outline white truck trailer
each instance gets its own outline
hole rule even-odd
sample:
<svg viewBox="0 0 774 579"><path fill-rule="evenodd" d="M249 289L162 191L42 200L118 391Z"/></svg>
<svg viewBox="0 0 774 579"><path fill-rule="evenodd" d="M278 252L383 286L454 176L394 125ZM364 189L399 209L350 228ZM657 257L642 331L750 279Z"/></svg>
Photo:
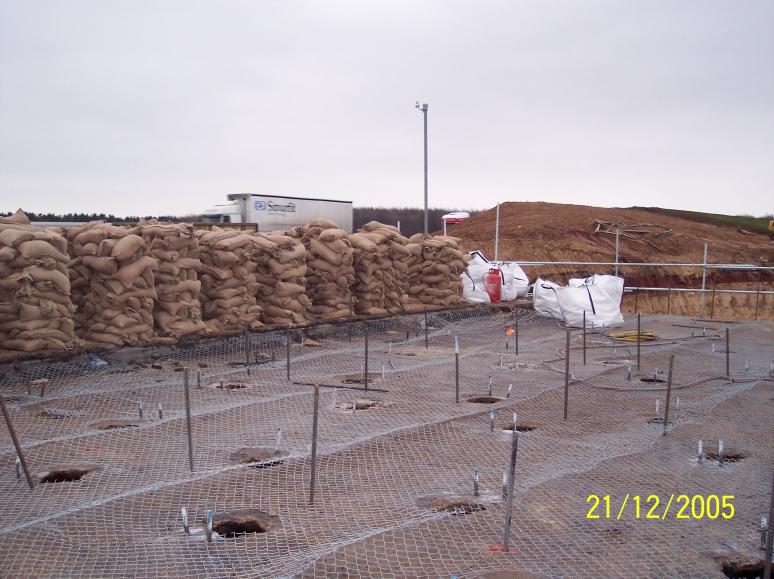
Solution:
<svg viewBox="0 0 774 579"><path fill-rule="evenodd" d="M253 223L257 225L257 230L262 232L283 231L299 225L304 225L316 218L328 219L349 233L353 231L353 206L351 201L319 199L247 193L227 194L228 202L208 209L202 214L202 221L209 223Z"/></svg>

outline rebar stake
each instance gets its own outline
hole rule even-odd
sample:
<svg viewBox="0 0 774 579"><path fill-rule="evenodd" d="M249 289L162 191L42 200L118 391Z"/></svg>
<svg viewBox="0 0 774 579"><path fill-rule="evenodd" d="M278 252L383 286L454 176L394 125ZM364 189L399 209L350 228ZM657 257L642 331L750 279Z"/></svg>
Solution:
<svg viewBox="0 0 774 579"><path fill-rule="evenodd" d="M493 385L492 384L492 378L493 377L489 376L488 387L488 396L492 396Z"/></svg>
<svg viewBox="0 0 774 579"><path fill-rule="evenodd" d="M427 350L429 347L428 324L428 319L427 308L425 308L424 315L424 324L425 342L425 346Z"/></svg>
<svg viewBox="0 0 774 579"><path fill-rule="evenodd" d="M455 336L455 399L457 404L459 404L459 394L460 390L459 383L459 340L458 336Z"/></svg>
<svg viewBox="0 0 774 579"><path fill-rule="evenodd" d="M768 522L768 518L764 515L760 515L760 549L765 551L767 542Z"/></svg>
<svg viewBox="0 0 774 579"><path fill-rule="evenodd" d="M197 369L196 374L196 388L199 389L201 388L201 370L199 369Z"/></svg>
<svg viewBox="0 0 774 579"><path fill-rule="evenodd" d="M30 473L15 429L3 398L0 398L0 407L13 442L17 455L19 461L30 489L34 489L34 483Z"/></svg>
<svg viewBox="0 0 774 579"><path fill-rule="evenodd" d="M490 410L490 432L494 432L495 427L496 415L496 408L495 410L494 408Z"/></svg>
<svg viewBox="0 0 774 579"><path fill-rule="evenodd" d="M214 517L214 510L206 510L206 521L205 528L206 540L209 544L212 542L213 527Z"/></svg>
<svg viewBox="0 0 774 579"><path fill-rule="evenodd" d="M517 316L514 320L514 342L515 354L518 355L519 353L519 335L518 314Z"/></svg>
<svg viewBox="0 0 774 579"><path fill-rule="evenodd" d="M245 328L243 337L244 345L245 362L245 366L250 366L250 337L249 332L247 328Z"/></svg>
<svg viewBox="0 0 774 579"><path fill-rule="evenodd" d="M673 374L673 369L675 356L673 353L670 357L668 373L667 386L664 417L663 424L663 435L666 436L669 420L669 414L671 397L671 393Z"/></svg>
<svg viewBox="0 0 774 579"><path fill-rule="evenodd" d="M162 420L163 418L163 410L162 405L159 401L158 406L158 416L159 420Z"/></svg>
<svg viewBox="0 0 774 579"><path fill-rule="evenodd" d="M764 579L771 579L772 573L772 553L774 541L774 529L772 529L772 521L774 521L774 473L772 476L772 482L768 520L768 525L769 529L767 533L766 549L764 559Z"/></svg>
<svg viewBox="0 0 774 579"><path fill-rule="evenodd" d="M139 420L143 420L143 401L141 400L139 401L138 402L138 410Z"/></svg>
<svg viewBox="0 0 774 579"><path fill-rule="evenodd" d="M314 504L316 477L316 460L317 448L318 426L319 404L320 386L316 384L314 388L313 415L312 432L311 459L310 490L309 505ZM356 399L353 403L353 412L356 406Z"/></svg>
<svg viewBox="0 0 774 579"><path fill-rule="evenodd" d="M564 398L564 413L563 418L567 421L568 413L569 389L570 365L570 331L568 327L566 331L566 343L565 366Z"/></svg>
<svg viewBox="0 0 774 579"><path fill-rule="evenodd" d="M369 326L367 320L364 324L364 389L368 391L368 368L369 346Z"/></svg>
<svg viewBox="0 0 774 579"><path fill-rule="evenodd" d="M703 440L699 438L697 446L697 458L699 465L703 464L704 459L703 444Z"/></svg>
<svg viewBox="0 0 774 579"><path fill-rule="evenodd" d="M509 384L507 391L506 398L509 399L511 398L512 393L513 383Z"/></svg>
<svg viewBox="0 0 774 579"><path fill-rule="evenodd" d="M479 471L478 467L473 467L473 473L472 471L473 479L473 496L477 497L480 496L479 487Z"/></svg>
<svg viewBox="0 0 774 579"><path fill-rule="evenodd" d="M187 509L185 506L181 506L180 512L182 519L184 534L186 535L190 535L190 529Z"/></svg>
<svg viewBox="0 0 774 579"><path fill-rule="evenodd" d="M18 456L17 456L15 460L15 465L16 477L17 481L20 480L22 475L21 462Z"/></svg>
<svg viewBox="0 0 774 579"><path fill-rule="evenodd" d="M286 332L286 377L289 382L291 379L291 334L289 328Z"/></svg>
<svg viewBox="0 0 774 579"><path fill-rule="evenodd" d="M720 467L723 467L724 457L724 447L723 440L719 438L718 445L718 462Z"/></svg>
<svg viewBox="0 0 774 579"><path fill-rule="evenodd" d="M506 502L508 495L508 473L504 471L502 474L502 500Z"/></svg>
<svg viewBox="0 0 774 579"><path fill-rule="evenodd" d="M728 380L731 381L730 364L730 340L729 329L727 326L725 329L726 353L726 375Z"/></svg>
<svg viewBox="0 0 774 579"><path fill-rule="evenodd" d="M585 366L587 362L587 352L586 347L587 349L586 334L586 312L584 309L583 314L583 331L582 335L583 353L583 365Z"/></svg>
<svg viewBox="0 0 774 579"><path fill-rule="evenodd" d="M275 440L275 451L279 453L282 445L282 428L278 428L276 431Z"/></svg>
<svg viewBox="0 0 774 579"><path fill-rule="evenodd" d="M514 414L513 420L512 443L510 465L508 473L508 483L505 526L504 533L503 548L503 552L508 553L510 548L510 533L512 521L512 512L514 495L515 471L518 443L518 432L516 428L516 415Z"/></svg>
<svg viewBox="0 0 774 579"><path fill-rule="evenodd" d="M194 470L194 455L193 444L192 427L191 412L190 393L188 368L184 368L183 373L183 380L185 401L186 419L186 425L188 445L189 466L192 473Z"/></svg>

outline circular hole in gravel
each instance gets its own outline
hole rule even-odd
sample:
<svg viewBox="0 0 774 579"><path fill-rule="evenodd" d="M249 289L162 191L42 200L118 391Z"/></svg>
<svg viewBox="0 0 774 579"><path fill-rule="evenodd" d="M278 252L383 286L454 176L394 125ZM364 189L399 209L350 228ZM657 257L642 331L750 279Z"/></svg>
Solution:
<svg viewBox="0 0 774 579"><path fill-rule="evenodd" d="M38 417L57 420L75 416L75 413L71 411L63 410L52 408L43 408L37 415Z"/></svg>
<svg viewBox="0 0 774 579"><path fill-rule="evenodd" d="M258 509L247 508L223 513L215 513L213 520L213 531L224 537L237 537L249 533L265 533L273 530L279 526L280 522L279 517Z"/></svg>
<svg viewBox="0 0 774 579"><path fill-rule="evenodd" d="M538 426L528 423L517 423L516 428L516 432L530 432L536 429ZM503 431L512 432L513 426L511 423L502 429Z"/></svg>
<svg viewBox="0 0 774 579"><path fill-rule="evenodd" d="M38 483L56 483L76 481L82 480L83 476L102 468L100 466L92 464L66 464L62 465L58 465L36 472L34 476Z"/></svg>
<svg viewBox="0 0 774 579"><path fill-rule="evenodd" d="M732 579L755 579L763 576L764 566L764 562L763 558L751 555L733 554L735 555L718 557L717 559L725 576Z"/></svg>
<svg viewBox="0 0 774 579"><path fill-rule="evenodd" d="M642 382L651 383L665 383L666 381L665 379L658 377L648 376L640 379Z"/></svg>
<svg viewBox="0 0 774 579"><path fill-rule="evenodd" d="M418 505L435 512L445 511L457 515L464 515L486 510L486 506L473 497L455 496L432 496L428 497L423 497L418 500Z"/></svg>
<svg viewBox="0 0 774 579"><path fill-rule="evenodd" d="M231 462L237 464L252 464L257 468L263 468L283 463L279 458L283 456L283 453L272 448L266 447L244 447L232 452L229 457Z"/></svg>
<svg viewBox="0 0 774 579"><path fill-rule="evenodd" d="M362 410L366 410L374 407L378 405L379 401L371 399L365 398L360 398L352 402L338 402L335 407L340 410L352 410L354 404L356 411Z"/></svg>
<svg viewBox="0 0 774 579"><path fill-rule="evenodd" d="M213 389L228 390L235 390L247 388L249 386L245 383L237 380L233 380L231 381L219 381L208 384L208 387Z"/></svg>
<svg viewBox="0 0 774 579"><path fill-rule="evenodd" d="M362 384L365 382L363 374L355 374L343 376L340 381L343 384ZM368 383L372 383L376 379L381 377L381 373L377 373L368 373Z"/></svg>
<svg viewBox="0 0 774 579"><path fill-rule="evenodd" d="M503 400L503 398L492 396L479 396L475 397L467 398L465 402L474 403L487 404L491 404L499 402Z"/></svg>
<svg viewBox="0 0 774 579"><path fill-rule="evenodd" d="M731 463L734 462L738 462L750 456L749 454L742 451L739 451L732 448L726 448L723 453L723 461ZM710 460L719 461L718 448L713 449L709 449L705 451L705 459Z"/></svg>
<svg viewBox="0 0 774 579"><path fill-rule="evenodd" d="M663 417L653 417L649 419L647 421L648 424L663 424ZM670 421L669 423L670 425L674 422Z"/></svg>
<svg viewBox="0 0 774 579"><path fill-rule="evenodd" d="M91 424L90 427L94 429L101 430L123 429L128 428L136 428L140 426L140 423L136 421L128 419L104 419Z"/></svg>

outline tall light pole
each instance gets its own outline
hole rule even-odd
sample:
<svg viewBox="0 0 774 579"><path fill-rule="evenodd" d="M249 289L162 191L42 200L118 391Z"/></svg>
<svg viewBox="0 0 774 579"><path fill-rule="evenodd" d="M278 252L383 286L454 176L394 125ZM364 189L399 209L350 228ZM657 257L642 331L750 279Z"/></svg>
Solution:
<svg viewBox="0 0 774 579"><path fill-rule="evenodd" d="M424 233L428 235L428 158L427 135L427 118L428 104L426 103L420 104L418 100L414 106L423 113L424 127Z"/></svg>

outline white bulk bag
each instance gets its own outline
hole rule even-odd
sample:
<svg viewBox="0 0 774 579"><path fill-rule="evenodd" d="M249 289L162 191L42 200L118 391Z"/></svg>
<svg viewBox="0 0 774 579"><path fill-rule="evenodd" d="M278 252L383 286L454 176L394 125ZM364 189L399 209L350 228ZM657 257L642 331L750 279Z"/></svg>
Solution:
<svg viewBox="0 0 774 579"><path fill-rule="evenodd" d="M474 251L470 253L471 258L467 266L466 274L461 276L464 285L475 285L476 290L480 289L485 292L486 275L492 267L498 268L501 274L501 302L513 301L519 297L526 297L529 287L528 278L517 262L504 262L498 265L488 261L480 251ZM483 303L475 296L473 303ZM463 298L469 301L466 296L463 292Z"/></svg>
<svg viewBox="0 0 774 579"><path fill-rule="evenodd" d="M518 297L524 297L527 295L529 288L529 284L528 277L521 267L519 266L517 262L505 262L499 266L501 270L505 270L507 268L512 279L512 291L515 292L514 297L509 299L515 299Z"/></svg>
<svg viewBox="0 0 774 579"><path fill-rule="evenodd" d="M491 299L482 281L477 282L466 272L461 275L463 287L462 298L469 303L490 303Z"/></svg>
<svg viewBox="0 0 774 579"><path fill-rule="evenodd" d="M539 314L564 321L565 325L572 327L582 327L584 311L588 327L612 327L622 325L624 320L620 310L621 299L623 295L624 279L613 276L594 275L588 278L570 280L570 287L561 287L556 284L539 279L535 286L534 308Z"/></svg>

